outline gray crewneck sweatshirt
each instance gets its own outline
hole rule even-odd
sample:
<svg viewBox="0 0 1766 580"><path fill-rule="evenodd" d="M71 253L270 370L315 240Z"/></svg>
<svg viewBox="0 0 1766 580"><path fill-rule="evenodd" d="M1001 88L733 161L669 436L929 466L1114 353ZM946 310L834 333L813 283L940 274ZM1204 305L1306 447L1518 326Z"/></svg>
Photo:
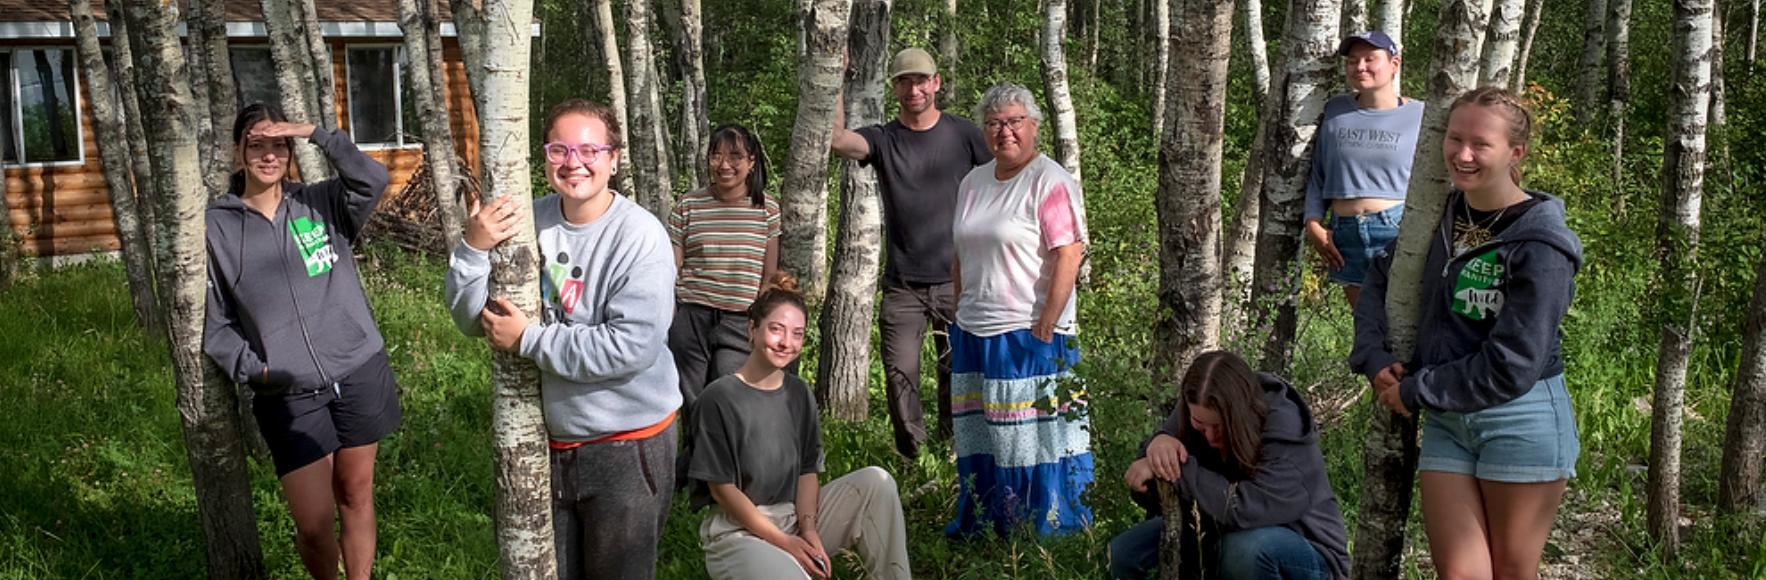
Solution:
<svg viewBox="0 0 1766 580"><path fill-rule="evenodd" d="M239 196L243 190L244 174L234 173L228 194L212 201L205 214L209 277L203 350L235 382L273 389L322 386L346 376L384 348L383 341L368 306L350 247L373 211L390 179L386 167L361 152L343 132L319 129L312 136L336 169L338 177L309 185L287 180L282 184L284 198L270 218L247 206Z"/></svg>
<svg viewBox="0 0 1766 580"><path fill-rule="evenodd" d="M587 441L656 424L680 407L682 401L674 361L664 342L673 317L675 276L671 244L661 223L646 210L618 194L605 214L584 225L564 221L561 198L556 193L532 202L540 252L542 319L531 322L521 337L518 352L540 368L544 418L551 438L560 441ZM452 253L443 298L459 330L471 336L483 336L478 317L488 299L489 255L461 242Z"/></svg>
<svg viewBox="0 0 1766 580"><path fill-rule="evenodd" d="M1397 108L1378 110L1361 107L1352 93L1328 100L1315 137L1313 158L1305 196L1304 220L1323 219L1328 200L1364 198L1405 199L1411 167L1425 106L1423 101L1407 98Z"/></svg>

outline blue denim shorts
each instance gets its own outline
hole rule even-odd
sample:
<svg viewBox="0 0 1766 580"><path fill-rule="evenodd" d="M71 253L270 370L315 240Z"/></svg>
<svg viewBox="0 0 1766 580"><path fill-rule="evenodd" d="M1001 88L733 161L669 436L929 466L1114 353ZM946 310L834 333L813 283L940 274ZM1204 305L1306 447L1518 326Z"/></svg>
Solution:
<svg viewBox="0 0 1766 580"><path fill-rule="evenodd" d="M1404 206L1402 202L1385 210L1354 216L1334 216L1331 221L1332 243L1342 255L1344 262L1343 268L1329 272L1329 279L1337 283L1350 286L1360 286L1374 257L1397 237Z"/></svg>
<svg viewBox="0 0 1766 580"><path fill-rule="evenodd" d="M1515 483L1537 483L1573 478L1580 448L1574 414L1563 376L1559 374L1536 382L1530 391L1507 403L1472 413L1424 412L1423 434L1418 470L1466 474L1482 480Z"/></svg>

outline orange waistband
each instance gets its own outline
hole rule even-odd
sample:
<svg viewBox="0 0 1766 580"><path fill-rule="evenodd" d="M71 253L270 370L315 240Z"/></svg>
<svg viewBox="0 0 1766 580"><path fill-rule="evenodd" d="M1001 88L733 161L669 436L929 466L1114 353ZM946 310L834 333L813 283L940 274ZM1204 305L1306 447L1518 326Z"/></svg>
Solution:
<svg viewBox="0 0 1766 580"><path fill-rule="evenodd" d="M577 448L587 444L646 439L660 433L671 425L676 418L677 412L672 412L657 423L637 429L610 434L599 438L585 441L562 441L554 439L549 441L550 448L555 451L564 451Z"/></svg>

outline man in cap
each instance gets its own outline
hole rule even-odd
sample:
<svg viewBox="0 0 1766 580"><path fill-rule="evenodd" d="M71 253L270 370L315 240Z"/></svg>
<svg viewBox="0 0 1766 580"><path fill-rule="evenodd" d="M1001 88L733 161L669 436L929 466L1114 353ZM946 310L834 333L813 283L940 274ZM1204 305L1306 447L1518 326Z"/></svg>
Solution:
<svg viewBox="0 0 1766 580"><path fill-rule="evenodd" d="M1314 145L1314 155L1305 195L1304 237L1320 254L1330 271L1329 278L1344 287L1345 297L1353 307L1371 259L1396 238L1425 103L1400 96L1396 76L1400 62L1399 49L1388 35L1378 30L1345 36L1338 47L1351 93L1327 101Z"/></svg>
<svg viewBox="0 0 1766 580"><path fill-rule="evenodd" d="M958 184L971 169L992 159L979 128L969 120L939 111L935 98L941 82L933 57L920 48L909 48L896 53L888 69L892 92L900 106L896 120L852 130L845 128L843 107L837 105L831 149L841 156L878 169L887 245L879 320L888 404L897 449L904 457L915 458L927 436L920 395L920 360L927 323L932 324L937 352L938 426L941 437L950 435L949 345L944 330L955 316L956 303L951 276L954 253L952 227Z"/></svg>

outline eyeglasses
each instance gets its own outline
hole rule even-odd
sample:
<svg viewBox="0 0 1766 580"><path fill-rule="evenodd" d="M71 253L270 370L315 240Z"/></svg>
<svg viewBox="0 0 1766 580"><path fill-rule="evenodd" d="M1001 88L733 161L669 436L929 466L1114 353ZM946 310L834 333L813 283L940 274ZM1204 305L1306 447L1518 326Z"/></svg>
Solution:
<svg viewBox="0 0 1766 580"><path fill-rule="evenodd" d="M596 163L604 152L616 149L614 145L604 144L585 143L574 145L567 144L560 142L552 142L545 145L543 149L548 161L555 164L562 164L574 153L578 158L580 162L586 165Z"/></svg>
<svg viewBox="0 0 1766 580"><path fill-rule="evenodd" d="M1014 132L1020 130L1028 119L1027 116L1020 115L1002 119L990 119L984 122L984 127L988 133L993 133L999 131L1002 127Z"/></svg>
<svg viewBox="0 0 1766 580"><path fill-rule="evenodd" d="M718 166L727 163L731 165L740 165L752 158L750 155L733 153L729 154L719 153L713 153L708 157L709 164L713 166Z"/></svg>

